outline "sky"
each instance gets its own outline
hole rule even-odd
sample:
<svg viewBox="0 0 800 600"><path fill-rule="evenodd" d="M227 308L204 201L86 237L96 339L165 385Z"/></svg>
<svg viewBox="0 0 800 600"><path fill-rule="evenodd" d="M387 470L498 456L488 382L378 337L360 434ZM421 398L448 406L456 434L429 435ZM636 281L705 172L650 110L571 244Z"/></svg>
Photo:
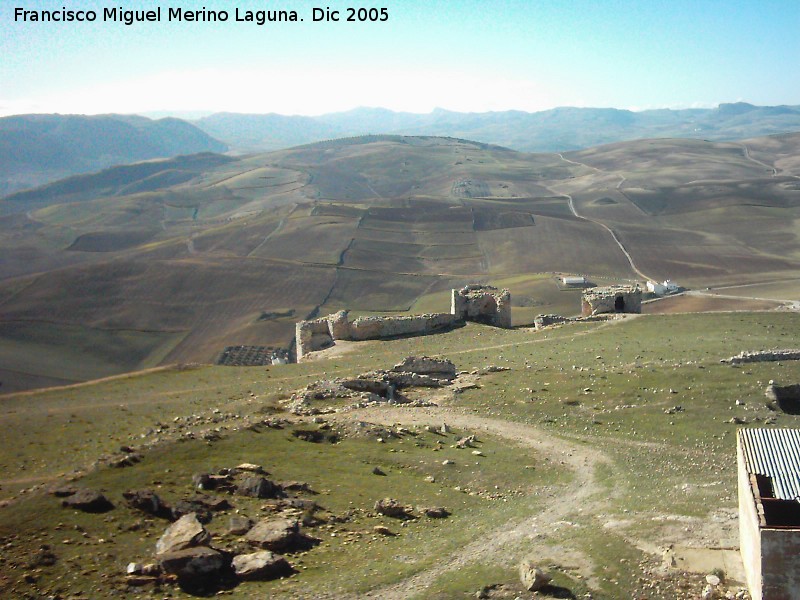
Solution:
<svg viewBox="0 0 800 600"><path fill-rule="evenodd" d="M27 113L131 113L187 115L222 111L314 115L368 106L425 114L437 107L462 112L517 110L533 112L561 106L626 108L630 109L711 107L723 102L744 101L759 105L800 104L800 0L675 0L498 0L494 2L471 0L356 0L352 1L244 0L102 2L83 0L1 0L0 5L0 116ZM34 22L16 17L17 11L96 11L95 22ZM130 24L103 19L103 7L140 11L161 9L161 21ZM302 21L259 24L236 20L236 9L243 18L248 10L294 10ZM169 9L227 11L227 22L169 21ZM346 22L348 7L386 8L385 21ZM313 21L314 7L339 12L340 21Z"/></svg>

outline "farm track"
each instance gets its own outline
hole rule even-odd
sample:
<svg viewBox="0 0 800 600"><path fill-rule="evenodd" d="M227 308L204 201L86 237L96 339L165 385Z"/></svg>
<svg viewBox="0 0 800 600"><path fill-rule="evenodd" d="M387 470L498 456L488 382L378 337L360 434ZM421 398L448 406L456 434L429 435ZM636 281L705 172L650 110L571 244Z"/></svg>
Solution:
<svg viewBox="0 0 800 600"><path fill-rule="evenodd" d="M329 596L350 598L365 597L397 600L424 593L438 578L446 573L463 568L477 561L509 563L509 551L516 543L525 542L526 552L545 557L552 551L547 545L546 526L579 512L602 513L612 502L597 473L597 466L613 464L611 460L596 447L550 435L533 426L469 414L447 407L427 407L408 409L363 409L348 413L348 417L388 425L397 424L421 426L445 422L449 425L478 434L478 440L481 433L499 437L535 451L556 464L560 464L573 474L569 484L548 489L545 498L558 500L548 503L542 512L520 519L513 519L500 525L448 556L437 561L436 565L395 584L357 596ZM598 583L592 576L592 564L585 560L579 570L589 583L596 587ZM518 559L511 551L512 561ZM542 496L536 491L537 499ZM616 493L622 491L617 486Z"/></svg>
<svg viewBox="0 0 800 600"><path fill-rule="evenodd" d="M773 166L765 163L754 158L750 155L748 147L744 144L741 144L741 148L743 149L744 157L748 160L755 163L768 169L772 172L773 177L777 176L777 169Z"/></svg>
<svg viewBox="0 0 800 600"><path fill-rule="evenodd" d="M633 258L614 230L602 222L582 215L577 212L572 195L559 192L551 187L545 186L556 194L560 194L568 199L568 205L571 213L577 218L604 228L612 237L616 244L625 256L630 266L631 270L639 276L647 280L653 279L638 269ZM586 167L605 174L605 172L593 167L567 159L560 153L557 154L564 162ZM625 182L625 177L621 175L617 175L622 179L616 189Z"/></svg>

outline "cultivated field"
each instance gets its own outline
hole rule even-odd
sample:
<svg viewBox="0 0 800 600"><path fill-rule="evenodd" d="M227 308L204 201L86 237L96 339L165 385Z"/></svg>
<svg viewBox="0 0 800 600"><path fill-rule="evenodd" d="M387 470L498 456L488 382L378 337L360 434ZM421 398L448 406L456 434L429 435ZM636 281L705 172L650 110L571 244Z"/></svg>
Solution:
<svg viewBox="0 0 800 600"><path fill-rule="evenodd" d="M364 313L402 312L428 305L427 296L472 282L507 285L515 298L514 324L525 325L540 312L578 313L578 294L556 290L547 279L562 274L583 274L592 281L619 282L666 277L691 288L788 282L773 290L768 299L790 301L800 295L800 185L798 165L800 134L730 143L714 143L697 140L643 140L563 154L524 154L493 146L449 138L374 136L333 141L236 159L207 155L146 163L84 176L2 200L0 223L0 345L16 362L4 375L2 391L34 386L39 382L76 381L156 364L213 361L225 347L236 345L291 347L293 320L345 308ZM6 333L23 322L42 324L30 335L45 356L60 356L70 348L68 331L91 330L104 366L95 372L73 360L27 362L32 341ZM119 331L133 331L152 342L136 343L136 353L115 352ZM288 312L294 316L259 322L261 313Z"/></svg>

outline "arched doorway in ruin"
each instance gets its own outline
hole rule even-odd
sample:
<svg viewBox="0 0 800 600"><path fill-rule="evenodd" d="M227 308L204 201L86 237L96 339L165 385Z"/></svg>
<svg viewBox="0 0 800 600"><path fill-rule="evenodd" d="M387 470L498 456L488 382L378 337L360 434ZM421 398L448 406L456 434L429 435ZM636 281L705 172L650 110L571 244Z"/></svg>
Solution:
<svg viewBox="0 0 800 600"><path fill-rule="evenodd" d="M615 312L624 312L625 310L625 301L623 296L619 295L620 296L616 296L614 306Z"/></svg>

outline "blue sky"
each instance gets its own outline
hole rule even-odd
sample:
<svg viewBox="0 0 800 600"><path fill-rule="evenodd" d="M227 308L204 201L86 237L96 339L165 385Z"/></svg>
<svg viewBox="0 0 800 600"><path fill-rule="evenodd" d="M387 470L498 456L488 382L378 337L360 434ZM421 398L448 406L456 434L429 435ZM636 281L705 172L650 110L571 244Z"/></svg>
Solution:
<svg viewBox="0 0 800 600"><path fill-rule="evenodd" d="M560 106L590 106L640 109L666 107L714 106L721 102L746 101L761 105L800 104L800 3L796 1L560 1L438 1L434 0L338 2L244 0L99 2L74 0L44 1L4 0L0 6L0 115L33 112L85 113L215 111L320 114L367 105L414 112L427 112L436 107L460 111L517 110L535 111ZM384 23L311 22L311 8L316 6L346 12L347 7L386 7L390 19ZM96 10L96 23L51 23L15 22L14 7L30 10ZM162 22L129 25L101 20L104 5L131 10L162 8ZM296 10L303 23L235 23L235 8L241 11L272 9ZM167 8L228 10L228 23L167 22Z"/></svg>

